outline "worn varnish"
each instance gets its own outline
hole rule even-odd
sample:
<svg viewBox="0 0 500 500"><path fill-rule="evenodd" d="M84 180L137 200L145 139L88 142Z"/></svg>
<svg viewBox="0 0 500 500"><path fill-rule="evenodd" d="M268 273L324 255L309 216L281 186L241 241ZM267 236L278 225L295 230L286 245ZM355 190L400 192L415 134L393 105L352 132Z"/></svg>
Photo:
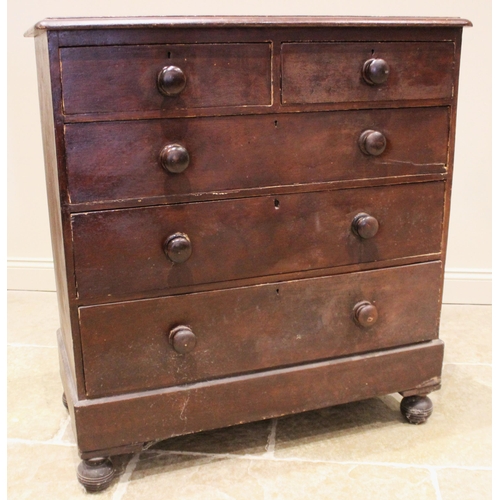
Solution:
<svg viewBox="0 0 500 500"><path fill-rule="evenodd" d="M159 109L212 107L225 105L230 106L271 105L271 52L269 43L251 44L189 44L65 48L61 49L63 108L66 114L119 111L143 111ZM173 99L158 91L157 78L163 67L179 67L186 76L186 88ZM92 92L82 92L82 88L92 88Z"/></svg>
<svg viewBox="0 0 500 500"><path fill-rule="evenodd" d="M232 117L217 117L159 120L126 121L68 124L65 129L69 195L72 203L86 203L163 196L167 202L170 197L182 194L232 190L331 181L442 173L446 172L448 150L445 138L449 131L449 109L445 107L411 109L351 111L253 116L245 116L236 120ZM185 148L189 157L188 165L180 172L170 172L163 167L160 157L164 147L175 145ZM377 156L363 153L359 145L360 134L372 127L385 136L387 144L383 153Z"/></svg>
<svg viewBox="0 0 500 500"><path fill-rule="evenodd" d="M222 376L369 351L437 338L441 265L434 262L409 266L329 277L272 283L264 285L105 305L80 308L80 326L84 356L86 388L89 398L179 385ZM189 326L195 338L188 336L193 346L180 355L169 340L169 331L183 325ZM373 325L359 323L354 317L355 306L362 301L370 302L379 315ZM406 295L408 283L412 283L412 301Z"/></svg>
<svg viewBox="0 0 500 500"><path fill-rule="evenodd" d="M328 102L427 99L452 97L453 87L454 44L449 42L435 43L407 43L399 42L385 43L376 42L372 43L306 43L282 44L282 100L283 104L294 103L317 103ZM374 58L382 58L390 68L386 82L379 84L367 84L360 69L363 64Z"/></svg>
<svg viewBox="0 0 500 500"><path fill-rule="evenodd" d="M128 294L136 292L145 293L177 287L260 276L264 277L283 273L398 258L406 256L422 256L440 252L444 186L443 181L382 187L260 197L157 207L88 212L72 216L73 245L78 295L83 299L127 298ZM192 247L188 257L179 262L169 259L164 250L165 240L178 233L186 234ZM374 237L365 239L353 231L353 221L359 213L367 213L377 219L380 228Z"/></svg>
<svg viewBox="0 0 500 500"><path fill-rule="evenodd" d="M89 492L107 488L115 474L109 456L137 452L151 441L398 392L405 396L400 406L407 421L423 424L433 410L427 394L440 388L443 347L438 334L451 191L461 34L468 21L454 18L216 17L47 19L31 29L36 45L50 219L61 321L58 337L62 383L82 462L76 476Z"/></svg>
<svg viewBox="0 0 500 500"><path fill-rule="evenodd" d="M128 398L117 396L105 399L77 401L73 409L77 426L81 429L80 442L84 450L97 450L93 453L84 451L86 457L95 456L105 450L113 450L115 454L141 450L144 444L160 435L164 438L220 427L269 418L360 400L396 392L405 387L416 387L420 382L433 379L441 371L444 344L440 339L401 347L300 365L159 390L134 393Z"/></svg>

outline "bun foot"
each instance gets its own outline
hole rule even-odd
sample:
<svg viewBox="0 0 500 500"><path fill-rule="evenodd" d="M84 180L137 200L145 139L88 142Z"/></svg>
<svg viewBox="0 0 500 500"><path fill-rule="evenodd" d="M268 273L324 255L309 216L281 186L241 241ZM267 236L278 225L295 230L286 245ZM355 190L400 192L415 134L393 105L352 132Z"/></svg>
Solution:
<svg viewBox="0 0 500 500"><path fill-rule="evenodd" d="M67 409L65 410L69 410L67 401L65 393L63 393L62 396L62 400L63 406Z"/></svg>
<svg viewBox="0 0 500 500"><path fill-rule="evenodd" d="M93 459L84 460L78 465L77 472L78 481L83 485L88 492L96 492L106 489L110 484L115 476L115 472L111 462L108 458L91 458Z"/></svg>
<svg viewBox="0 0 500 500"><path fill-rule="evenodd" d="M426 396L411 396L403 398L400 404L400 411L409 423L417 425L425 423L432 413L433 409L433 405L431 399Z"/></svg>

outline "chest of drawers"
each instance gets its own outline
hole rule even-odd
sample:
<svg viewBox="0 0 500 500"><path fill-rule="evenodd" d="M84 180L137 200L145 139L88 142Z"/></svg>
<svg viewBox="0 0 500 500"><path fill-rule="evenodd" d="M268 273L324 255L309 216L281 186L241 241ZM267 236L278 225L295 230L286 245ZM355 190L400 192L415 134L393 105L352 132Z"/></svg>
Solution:
<svg viewBox="0 0 500 500"><path fill-rule="evenodd" d="M114 476L109 457L140 450L156 440L398 392L403 395L401 410L411 423L424 423L433 409L427 394L439 388L444 347L438 333L451 187L461 34L467 20L429 18L194 18L49 19L37 24L30 34L35 35L51 228L61 324L58 334L61 376L81 459L77 477L89 491L105 488Z"/></svg>

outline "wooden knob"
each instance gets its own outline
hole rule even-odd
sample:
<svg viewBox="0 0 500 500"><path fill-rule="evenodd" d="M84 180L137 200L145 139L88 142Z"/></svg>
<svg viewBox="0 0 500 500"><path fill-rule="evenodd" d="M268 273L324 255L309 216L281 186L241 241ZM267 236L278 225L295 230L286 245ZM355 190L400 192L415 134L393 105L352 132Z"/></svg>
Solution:
<svg viewBox="0 0 500 500"><path fill-rule="evenodd" d="M376 306L368 301L361 301L354 306L353 313L353 317L355 322L360 326L366 328L373 326L377 322L378 316L378 312Z"/></svg>
<svg viewBox="0 0 500 500"><path fill-rule="evenodd" d="M187 149L182 146L178 144L169 144L163 148L160 154L160 158L163 168L169 172L174 173L181 173L188 167L190 159Z"/></svg>
<svg viewBox="0 0 500 500"><path fill-rule="evenodd" d="M362 72L364 80L371 85L379 85L387 81L389 74L389 66L385 60L373 58L368 60L364 63Z"/></svg>
<svg viewBox="0 0 500 500"><path fill-rule="evenodd" d="M368 214L364 213L358 213L354 218L351 226L354 233L360 237L364 239L368 239L374 237L377 233L379 228L379 224L376 218Z"/></svg>
<svg viewBox="0 0 500 500"><path fill-rule="evenodd" d="M181 325L172 329L169 334L169 341L175 351L180 354L185 354L193 350L196 345L197 340L195 335L189 326Z"/></svg>
<svg viewBox="0 0 500 500"><path fill-rule="evenodd" d="M381 132L374 130L366 130L360 134L358 143L361 150L364 154L373 156L377 156L381 154L385 151L387 143L385 136Z"/></svg>
<svg viewBox="0 0 500 500"><path fill-rule="evenodd" d="M167 66L162 69L159 73L157 79L157 85L159 90L163 95L168 96L175 96L181 93L184 89L186 85L186 77L183 71L179 68L175 66Z"/></svg>
<svg viewBox="0 0 500 500"><path fill-rule="evenodd" d="M170 260L175 263L181 263L186 261L191 255L192 251L192 247L191 242L187 234L181 233L175 233L167 238L163 244L163 248L165 253Z"/></svg>

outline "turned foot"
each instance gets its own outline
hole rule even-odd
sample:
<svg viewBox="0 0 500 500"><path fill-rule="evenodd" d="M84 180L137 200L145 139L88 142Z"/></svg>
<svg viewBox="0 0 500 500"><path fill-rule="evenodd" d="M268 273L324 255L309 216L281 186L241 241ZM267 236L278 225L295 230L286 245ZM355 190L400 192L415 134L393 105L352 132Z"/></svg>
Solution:
<svg viewBox="0 0 500 500"><path fill-rule="evenodd" d="M103 490L107 488L114 478L115 472L110 460L107 458L91 458L93 459L84 460L78 465L77 472L78 481L83 485L88 492L95 492Z"/></svg>
<svg viewBox="0 0 500 500"><path fill-rule="evenodd" d="M425 423L432 413L433 409L433 404L429 397L425 396L411 396L403 398L400 404L400 408L401 412L408 422L416 425Z"/></svg>
<svg viewBox="0 0 500 500"><path fill-rule="evenodd" d="M68 405L65 393L63 393L62 396L62 402L64 406L66 409L66 410L70 409L68 407Z"/></svg>

